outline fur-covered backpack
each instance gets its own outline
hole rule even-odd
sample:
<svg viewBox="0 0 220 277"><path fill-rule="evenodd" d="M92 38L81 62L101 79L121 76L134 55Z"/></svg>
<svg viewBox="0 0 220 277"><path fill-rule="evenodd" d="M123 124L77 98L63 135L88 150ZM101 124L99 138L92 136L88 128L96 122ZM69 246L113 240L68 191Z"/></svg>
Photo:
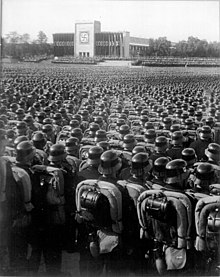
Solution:
<svg viewBox="0 0 220 277"><path fill-rule="evenodd" d="M96 256L100 254L112 252L111 251L120 244L120 236L122 232L123 228L122 223L122 196L120 191L117 186L109 182L104 181L92 180L86 180L81 182L77 185L76 192L76 205L77 209L76 214L76 219L79 224L83 222L93 230L94 240L90 244L90 250L92 255Z"/></svg>
<svg viewBox="0 0 220 277"><path fill-rule="evenodd" d="M218 252L219 248L219 243L220 221L220 196L207 196L205 197L200 199L197 203L195 210L195 219L196 231L197 235L196 240L195 247L197 251L210 251L214 250Z"/></svg>
<svg viewBox="0 0 220 277"><path fill-rule="evenodd" d="M137 204L137 210L139 222L141 229L141 237L144 239L150 240L154 249L157 253L155 261L158 272L162 274L164 269L166 270L183 269L186 263L186 250L192 248L192 240L191 236L192 224L192 217L193 215L191 203L189 199L185 194L172 191L150 190L145 191L139 196ZM152 249L148 250L152 252Z"/></svg>

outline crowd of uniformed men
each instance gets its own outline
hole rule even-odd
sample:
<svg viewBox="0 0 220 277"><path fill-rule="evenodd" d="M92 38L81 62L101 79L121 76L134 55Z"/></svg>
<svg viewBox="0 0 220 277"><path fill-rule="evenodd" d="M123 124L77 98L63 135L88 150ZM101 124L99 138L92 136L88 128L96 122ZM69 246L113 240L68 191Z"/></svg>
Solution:
<svg viewBox="0 0 220 277"><path fill-rule="evenodd" d="M71 70L65 67L44 69L25 67L13 68L9 67L4 70L0 106L0 173L1 177L0 196L0 219L1 223L0 250L1 275L36 275L38 271L43 254L47 275L61 275L62 251L80 253L79 267L81 276L97 276L104 272L113 276L133 274L138 275L158 274L156 268L167 274L196 274L200 275L217 274L218 260L213 269L210 264L214 260L212 252L199 252L193 247L186 251L186 259L183 266L171 265L175 261L169 261L167 252L165 271L162 264L155 266L155 257L149 249L156 249L149 238L141 241L140 228L137 213L132 216L129 210L129 197L125 197L125 187L120 182L140 186L145 190L175 191L184 194L188 191L189 198L195 202L199 199L212 194L210 188L215 189L215 193L219 194L220 152L219 136L220 120L220 83L217 76L195 75L190 76L184 72L176 74L167 72L155 74L140 73L128 71L97 69ZM77 220L76 188L79 183L91 179L110 183L119 188L122 194L122 218L123 230L120 235L120 242L113 246L114 240L110 241L102 255L95 253L94 235L88 222ZM38 165L43 165L45 170L53 168L61 169L64 181L63 202L64 209L58 219L50 218L50 208L46 199L47 192L37 171ZM219 212L214 219L219 222ZM170 227L169 235L174 232Z"/></svg>

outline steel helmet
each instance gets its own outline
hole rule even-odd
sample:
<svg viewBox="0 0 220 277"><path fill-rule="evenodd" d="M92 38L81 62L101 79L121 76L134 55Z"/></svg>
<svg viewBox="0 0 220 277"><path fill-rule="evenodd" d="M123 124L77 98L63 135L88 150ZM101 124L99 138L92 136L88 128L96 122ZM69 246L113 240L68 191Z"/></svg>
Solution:
<svg viewBox="0 0 220 277"><path fill-rule="evenodd" d="M16 147L20 142L25 141L29 141L27 137L28 136L21 135L23 136L19 136L16 138L15 139L14 141L15 149Z"/></svg>
<svg viewBox="0 0 220 277"><path fill-rule="evenodd" d="M144 126L145 130L152 129L154 129L154 123L152 122L146 122Z"/></svg>
<svg viewBox="0 0 220 277"><path fill-rule="evenodd" d="M16 161L21 163L25 163L30 162L32 161L35 155L36 151L36 149L30 141L23 141L18 144L17 143L16 150Z"/></svg>
<svg viewBox="0 0 220 277"><path fill-rule="evenodd" d="M72 137L68 138L65 142L65 148L67 152L74 151L79 149L79 139L75 137Z"/></svg>
<svg viewBox="0 0 220 277"><path fill-rule="evenodd" d="M156 133L155 129L149 129L145 131L145 139L148 140L153 140L153 142L156 138Z"/></svg>
<svg viewBox="0 0 220 277"><path fill-rule="evenodd" d="M135 146L132 151L132 156L136 155L138 153L143 152L141 153L146 153L146 148L143 146L138 146L140 145L136 146Z"/></svg>
<svg viewBox="0 0 220 277"><path fill-rule="evenodd" d="M72 136L70 137L75 137L79 139L80 142L83 137L82 129L80 128L74 128L73 130L72 128L70 135Z"/></svg>
<svg viewBox="0 0 220 277"><path fill-rule="evenodd" d="M136 154L132 157L131 166L131 172L135 174L142 175L144 173L149 172L151 168L152 168L150 163L149 162L149 155L145 152L140 152Z"/></svg>
<svg viewBox="0 0 220 277"><path fill-rule="evenodd" d="M36 131L38 132L34 133L33 138L32 136L33 145L38 149L42 149L46 144L47 140L44 133L40 131Z"/></svg>
<svg viewBox="0 0 220 277"><path fill-rule="evenodd" d="M189 172L187 169L187 162L182 159L176 159L171 161L166 164L166 176L165 180L166 184L177 185L177 187L182 188L184 188L184 184L181 182L189 178Z"/></svg>
<svg viewBox="0 0 220 277"><path fill-rule="evenodd" d="M42 120L44 121L42 122L44 125L49 124L53 124L53 120L50 118L46 118Z"/></svg>
<svg viewBox="0 0 220 277"><path fill-rule="evenodd" d="M108 150L104 152L103 152L100 158L101 162L99 168L99 172L100 170L101 174L110 174L115 171L118 171L121 167L122 165L121 160L116 152L117 151L112 150Z"/></svg>
<svg viewBox="0 0 220 277"><path fill-rule="evenodd" d="M211 128L214 127L215 123L215 121L214 117L207 117L205 120L205 125L207 125L211 127Z"/></svg>
<svg viewBox="0 0 220 277"><path fill-rule="evenodd" d="M95 116L93 121L98 124L99 124L99 126L103 124L103 117L101 116Z"/></svg>
<svg viewBox="0 0 220 277"><path fill-rule="evenodd" d="M104 151L102 147L98 146L93 146L89 149L88 154L87 163L90 165L95 165L100 164L100 158L102 154Z"/></svg>
<svg viewBox="0 0 220 277"><path fill-rule="evenodd" d="M194 149L192 148L186 148L182 150L181 154L181 158L185 161L186 161L188 167L193 165L197 160L196 154Z"/></svg>
<svg viewBox="0 0 220 277"><path fill-rule="evenodd" d="M156 159L153 164L153 169L152 174L157 177L165 177L166 175L166 167L167 163L171 161L172 160L168 157L160 157Z"/></svg>
<svg viewBox="0 0 220 277"><path fill-rule="evenodd" d="M99 129L101 130L97 130L95 134L95 138L94 139L95 143L97 143L101 141L107 141L108 140L107 135L105 130Z"/></svg>
<svg viewBox="0 0 220 277"><path fill-rule="evenodd" d="M82 116L80 114L76 114L72 116L72 119L77 120L78 120L80 124L82 120Z"/></svg>
<svg viewBox="0 0 220 277"><path fill-rule="evenodd" d="M52 124L46 124L42 126L42 131L47 134L49 134L53 132L53 128Z"/></svg>
<svg viewBox="0 0 220 277"><path fill-rule="evenodd" d="M220 145L216 143L211 143L207 146L209 147L205 150L205 155L209 158L215 161L220 161Z"/></svg>
<svg viewBox="0 0 220 277"><path fill-rule="evenodd" d="M168 139L164 136L158 136L157 138L156 136L155 143L155 148L160 149L166 146L168 146Z"/></svg>
<svg viewBox="0 0 220 277"><path fill-rule="evenodd" d="M204 125L203 127L202 125L200 132L199 130L200 138L203 139L207 139L211 138L212 134L212 131L210 126L206 125Z"/></svg>
<svg viewBox="0 0 220 277"><path fill-rule="evenodd" d="M62 161L66 158L67 154L65 148L66 147L62 144L55 144L51 146L49 150L49 155L48 160L51 162Z"/></svg>
<svg viewBox="0 0 220 277"><path fill-rule="evenodd" d="M78 120L74 119L72 119L69 123L70 127L74 129L74 128L78 128L80 126L80 122Z"/></svg>
<svg viewBox="0 0 220 277"><path fill-rule="evenodd" d="M171 138L173 144L181 144L183 143L183 139L184 139L182 131L176 131L172 133Z"/></svg>
<svg viewBox="0 0 220 277"><path fill-rule="evenodd" d="M126 124L122 125L119 127L119 132L122 136L123 135L129 134L130 130L130 127Z"/></svg>
<svg viewBox="0 0 220 277"><path fill-rule="evenodd" d="M179 124L173 124L172 126L171 124L170 130L171 132L180 131L181 129Z"/></svg>
<svg viewBox="0 0 220 277"><path fill-rule="evenodd" d="M200 163L196 168L196 177L200 180L211 180L209 181L213 180L214 176L215 176L215 172L214 168L211 163L207 163L203 162L205 163Z"/></svg>
<svg viewBox="0 0 220 277"><path fill-rule="evenodd" d="M6 131L6 135L8 139L15 139L15 135L16 135L15 131L13 129L9 129Z"/></svg>
<svg viewBox="0 0 220 277"><path fill-rule="evenodd" d="M137 142L133 134L128 134L124 136L123 141L123 147L126 148L130 148L128 149L132 148L133 150L133 148L137 143Z"/></svg>
<svg viewBox="0 0 220 277"><path fill-rule="evenodd" d="M33 116L31 115L26 115L23 120L24 121L29 125L30 124L34 122Z"/></svg>
<svg viewBox="0 0 220 277"><path fill-rule="evenodd" d="M91 123L90 123L89 127L89 131L94 132L95 132L100 129L100 127L98 123L93 122Z"/></svg>
<svg viewBox="0 0 220 277"><path fill-rule="evenodd" d="M149 119L147 115L141 115L140 117L140 121L144 124L147 122L148 122Z"/></svg>
<svg viewBox="0 0 220 277"><path fill-rule="evenodd" d="M16 128L18 133L18 135L25 135L28 129L28 127L25 121L21 121L16 124Z"/></svg>
<svg viewBox="0 0 220 277"><path fill-rule="evenodd" d="M121 118L120 118L118 119L117 120L116 125L119 127L126 124L125 119Z"/></svg>
<svg viewBox="0 0 220 277"><path fill-rule="evenodd" d="M23 108L18 108L15 112L17 116L25 116L25 112Z"/></svg>

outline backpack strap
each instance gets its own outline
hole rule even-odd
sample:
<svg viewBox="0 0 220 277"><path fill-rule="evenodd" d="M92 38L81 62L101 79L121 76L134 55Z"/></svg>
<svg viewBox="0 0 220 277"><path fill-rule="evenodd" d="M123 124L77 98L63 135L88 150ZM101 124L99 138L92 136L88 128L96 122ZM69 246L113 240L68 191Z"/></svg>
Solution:
<svg viewBox="0 0 220 277"><path fill-rule="evenodd" d="M182 202L175 198L170 196L168 196L167 199L170 200L174 207L177 213L177 232L178 238L177 247L180 248L185 248L186 246L187 230L186 225L187 227L187 214L184 206Z"/></svg>
<svg viewBox="0 0 220 277"><path fill-rule="evenodd" d="M14 165L13 164L12 169L13 176L16 182L21 182L23 190L24 203L26 211L30 212L34 207L32 203L31 202L31 194L32 186L30 177L27 172L23 169Z"/></svg>
<svg viewBox="0 0 220 277"><path fill-rule="evenodd" d="M121 233L123 229L122 220L122 196L120 191L117 187L117 186L109 182L102 181L98 181L97 184L99 187L102 193L109 199L110 205L110 211L113 222L112 227L113 231L117 233Z"/></svg>
<svg viewBox="0 0 220 277"><path fill-rule="evenodd" d="M187 234L186 239L187 245L187 249L189 249L192 247L191 238L192 220L192 219L193 214L192 207L190 200L185 194L173 191L165 191L167 190L163 191L166 196L168 196L173 197L180 200L184 206L186 210L187 216Z"/></svg>

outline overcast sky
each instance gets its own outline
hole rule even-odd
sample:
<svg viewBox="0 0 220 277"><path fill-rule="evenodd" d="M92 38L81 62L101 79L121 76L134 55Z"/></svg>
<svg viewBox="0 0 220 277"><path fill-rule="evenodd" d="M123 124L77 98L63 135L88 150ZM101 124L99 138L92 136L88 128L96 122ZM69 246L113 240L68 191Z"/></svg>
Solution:
<svg viewBox="0 0 220 277"><path fill-rule="evenodd" d="M52 42L52 33L74 33L74 21L85 20L96 20L101 21L101 31L130 31L130 35L145 38L157 38L161 36L166 36L168 40L175 42L182 40L186 40L190 36L194 36L209 41L219 41L219 1L164 1L141 1L133 0L127 1L89 0L2 0L3 15L2 24L2 30L3 36L12 31L16 31L20 34L29 33L32 39L36 39L39 31L41 30L45 32L48 38L49 42Z"/></svg>

